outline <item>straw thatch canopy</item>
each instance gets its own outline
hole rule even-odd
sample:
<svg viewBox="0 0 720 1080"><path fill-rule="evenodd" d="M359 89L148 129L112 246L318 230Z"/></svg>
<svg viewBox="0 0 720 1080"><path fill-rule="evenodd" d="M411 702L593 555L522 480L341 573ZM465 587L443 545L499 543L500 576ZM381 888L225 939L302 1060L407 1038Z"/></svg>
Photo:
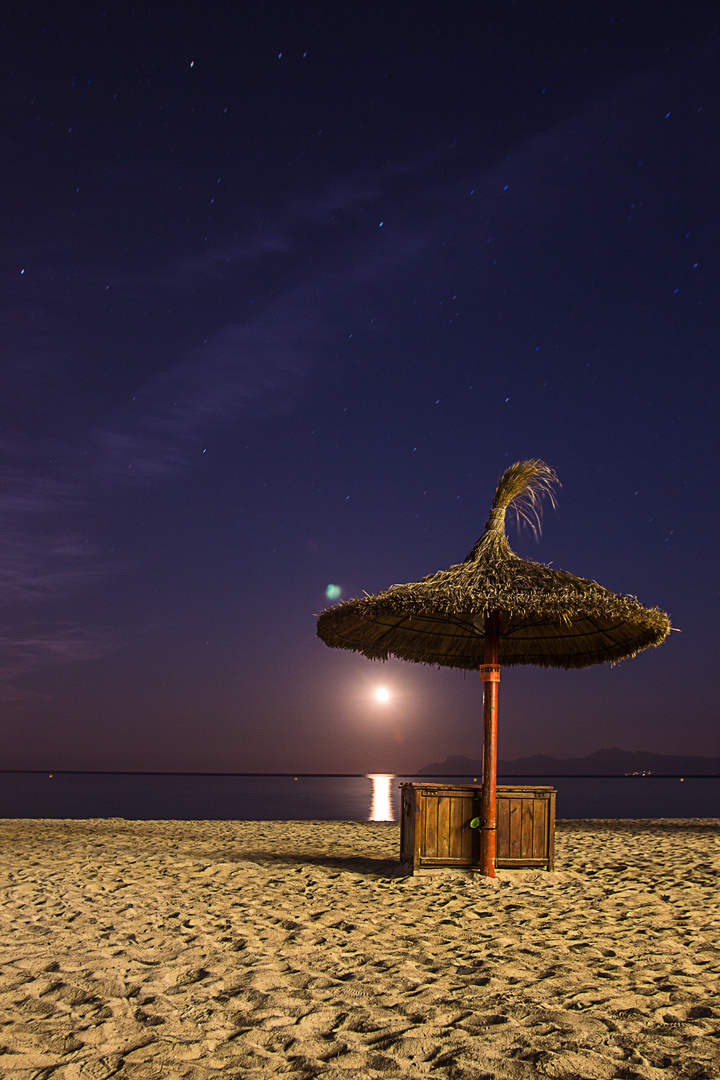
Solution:
<svg viewBox="0 0 720 1080"><path fill-rule="evenodd" d="M634 597L617 595L593 581L517 556L510 548L505 533L505 514L510 505L534 527L539 526L540 499L547 495L554 503L552 489L557 480L553 470L539 460L514 464L501 478L485 531L463 562L413 583L394 586L377 594L344 602L324 611L318 619L317 635L329 646L360 652L368 658L385 660L391 657L426 664L477 671L484 658L485 616L499 612L499 661L501 665L530 664L568 669L621 660L664 640L670 630L669 618L661 609L644 607Z"/></svg>

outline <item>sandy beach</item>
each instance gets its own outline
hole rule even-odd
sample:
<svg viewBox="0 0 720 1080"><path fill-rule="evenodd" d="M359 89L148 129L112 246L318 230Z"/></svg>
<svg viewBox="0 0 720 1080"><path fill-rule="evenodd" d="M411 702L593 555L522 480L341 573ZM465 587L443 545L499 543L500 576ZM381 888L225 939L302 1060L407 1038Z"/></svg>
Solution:
<svg viewBox="0 0 720 1080"><path fill-rule="evenodd" d="M556 872L504 871L492 882L479 876L443 870L408 876L398 863L399 825L379 823L321 822L137 822L114 819L90 821L0 820L0 1077L62 1080L140 1078L402 1077L470 1080L552 1078L559 1080L709 1080L720 1077L720 820L559 821Z"/></svg>

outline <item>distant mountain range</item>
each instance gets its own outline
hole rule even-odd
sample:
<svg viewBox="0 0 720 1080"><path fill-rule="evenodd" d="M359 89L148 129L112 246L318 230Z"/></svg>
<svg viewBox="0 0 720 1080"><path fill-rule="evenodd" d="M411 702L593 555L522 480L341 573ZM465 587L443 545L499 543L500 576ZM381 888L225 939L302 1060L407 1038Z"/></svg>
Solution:
<svg viewBox="0 0 720 1080"><path fill-rule="evenodd" d="M526 757L511 761L498 760L498 776L547 776L580 775L612 776L648 773L660 775L720 775L720 758L668 755L638 751L632 752L611 748L597 751L583 758L556 758L543 754ZM418 775L433 776L480 776L482 772L482 761L463 756L451 756L441 763L433 763L418 770Z"/></svg>

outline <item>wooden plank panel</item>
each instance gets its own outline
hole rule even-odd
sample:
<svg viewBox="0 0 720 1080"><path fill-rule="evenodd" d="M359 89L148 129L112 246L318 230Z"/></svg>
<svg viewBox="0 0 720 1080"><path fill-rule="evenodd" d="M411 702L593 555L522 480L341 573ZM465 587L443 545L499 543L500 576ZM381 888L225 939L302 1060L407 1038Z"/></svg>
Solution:
<svg viewBox="0 0 720 1080"><path fill-rule="evenodd" d="M427 800L420 791L418 794L418 823L416 826L418 837L416 841L416 847L421 859L427 848Z"/></svg>
<svg viewBox="0 0 720 1080"><path fill-rule="evenodd" d="M441 828L443 828L443 820L440 813L440 799L439 795L433 795L427 802L427 807L430 811L430 824L429 835L427 835L427 854L433 859L438 859L441 851L440 838Z"/></svg>
<svg viewBox="0 0 720 1080"><path fill-rule="evenodd" d="M471 829L471 865L475 865L480 862L481 854L481 841L479 829ZM475 816L479 817L481 810L481 800L480 791L478 788L473 794L471 802L471 821Z"/></svg>
<svg viewBox="0 0 720 1080"><path fill-rule="evenodd" d="M416 837L415 846L418 861L422 859L425 853L427 846L427 841L425 837L427 832L427 799L423 798L422 793L418 793L417 810L418 820L416 826Z"/></svg>
<svg viewBox="0 0 720 1080"><path fill-rule="evenodd" d="M451 858L456 859L462 859L462 831L461 826L462 808L463 800L462 795L459 791L454 797L450 796L448 800L448 853Z"/></svg>
<svg viewBox="0 0 720 1080"><path fill-rule="evenodd" d="M451 796L444 792L438 799L437 830L437 847L436 849L438 858L451 857L450 829L451 815L450 817L451 801Z"/></svg>
<svg viewBox="0 0 720 1080"><path fill-rule="evenodd" d="M522 834L521 830L522 824L522 800L517 798L512 798L510 801L510 857L514 859L522 857L522 846L521 848Z"/></svg>
<svg viewBox="0 0 720 1080"><path fill-rule="evenodd" d="M473 837L468 828L475 794L474 789L457 785L443 786L423 787L419 792L419 801L424 811L424 841L421 855L422 865L473 865Z"/></svg>
<svg viewBox="0 0 720 1080"><path fill-rule="evenodd" d="M534 857L533 837L533 823L536 800L526 795L521 799L521 857L525 859Z"/></svg>
<svg viewBox="0 0 720 1080"><path fill-rule="evenodd" d="M431 795L425 799L426 808L425 851L426 857L437 858L438 854L439 814L438 815L439 803L439 799L437 795Z"/></svg>
<svg viewBox="0 0 720 1080"><path fill-rule="evenodd" d="M416 791L408 785L404 785L403 801L406 806L406 814L408 822L407 831L407 850L415 870L419 865L419 846L421 838Z"/></svg>
<svg viewBox="0 0 720 1080"><path fill-rule="evenodd" d="M412 860L414 844L414 832L415 816L411 811L411 791L405 783L401 787L401 846L400 859L403 863Z"/></svg>
<svg viewBox="0 0 720 1080"><path fill-rule="evenodd" d="M472 832L470 828L470 822L473 815L472 811L473 801L471 796L467 794L456 801L457 815L452 827L457 831L460 843L458 849L460 857L469 864L472 860Z"/></svg>
<svg viewBox="0 0 720 1080"><path fill-rule="evenodd" d="M547 858L547 819L548 799L539 797L534 800L534 817L532 843L533 858Z"/></svg>
<svg viewBox="0 0 720 1080"><path fill-rule="evenodd" d="M423 847L422 851L423 857L435 857L437 846L437 797L429 794L423 798L424 814L423 843Z"/></svg>
<svg viewBox="0 0 720 1080"><path fill-rule="evenodd" d="M547 861L540 859L523 859L501 860L497 859L496 865L498 869L521 869L525 868L532 869L547 869Z"/></svg>
<svg viewBox="0 0 720 1080"><path fill-rule="evenodd" d="M500 858L507 859L510 854L510 821L509 817L510 807L510 798L502 797L497 800L497 833L496 860Z"/></svg>
<svg viewBox="0 0 720 1080"><path fill-rule="evenodd" d="M464 840L463 847L463 852L465 853L469 863L473 862L473 830L470 829L470 823L475 815L475 798L469 793L464 802L463 823L462 827Z"/></svg>

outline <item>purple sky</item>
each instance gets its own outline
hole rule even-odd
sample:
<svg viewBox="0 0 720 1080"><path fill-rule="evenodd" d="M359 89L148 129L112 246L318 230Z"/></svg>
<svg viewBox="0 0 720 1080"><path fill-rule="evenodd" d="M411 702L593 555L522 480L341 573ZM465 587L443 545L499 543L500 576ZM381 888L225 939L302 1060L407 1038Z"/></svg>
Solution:
<svg viewBox="0 0 720 1080"><path fill-rule="evenodd" d="M489 16L481 4L377 6L189 4L181 20L174 9L40 3L0 18L5 50L0 321L0 636L1 768L224 771L408 771L451 754L481 754L481 689L476 677L393 662L383 665L327 649L314 635L331 583L345 598L411 580L462 560L482 531L499 474L519 457L542 457L564 484L539 541L509 533L515 550L666 609L682 634L624 664L569 673L522 667L504 674L500 702L500 756L583 755L605 746L719 756L716 446L718 423L718 17L701 4L506 5ZM392 692L386 705L372 696L379 685Z"/></svg>

